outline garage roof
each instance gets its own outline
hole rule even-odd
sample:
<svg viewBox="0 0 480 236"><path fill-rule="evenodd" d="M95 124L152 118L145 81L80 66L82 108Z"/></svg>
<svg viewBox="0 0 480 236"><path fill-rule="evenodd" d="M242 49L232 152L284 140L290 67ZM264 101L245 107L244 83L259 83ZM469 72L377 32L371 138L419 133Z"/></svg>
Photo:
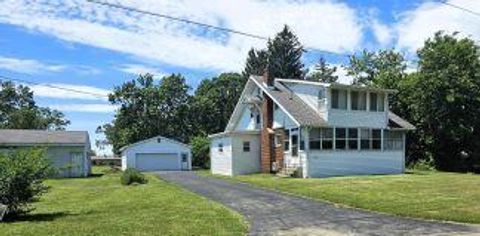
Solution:
<svg viewBox="0 0 480 236"><path fill-rule="evenodd" d="M122 152L129 148L142 144L147 143L153 140L156 140L160 138L160 139L170 141L170 142L178 144L190 149L191 147L188 145L173 139L168 138L161 136L156 136L151 138L139 141L135 143L125 146L121 148L120 149L121 153Z"/></svg>
<svg viewBox="0 0 480 236"><path fill-rule="evenodd" d="M89 145L88 131L62 131L40 130L11 129L4 129L0 131L0 146L17 146L40 145L55 145L78 146Z"/></svg>

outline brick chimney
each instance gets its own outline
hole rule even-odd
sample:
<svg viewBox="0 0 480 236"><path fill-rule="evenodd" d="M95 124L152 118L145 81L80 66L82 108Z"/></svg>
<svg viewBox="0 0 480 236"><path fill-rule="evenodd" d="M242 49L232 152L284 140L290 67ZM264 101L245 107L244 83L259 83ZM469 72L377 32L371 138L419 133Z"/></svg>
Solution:
<svg viewBox="0 0 480 236"><path fill-rule="evenodd" d="M273 119L273 102L271 98L267 94L263 93L262 113L263 121L262 119L261 142L261 171L264 173L270 173L272 169L271 168L272 163L275 157L274 142ZM274 80L269 74L268 65L264 72L263 79L264 83L268 86L273 86Z"/></svg>
<svg viewBox="0 0 480 236"><path fill-rule="evenodd" d="M269 65L267 65L264 70L263 77L263 81L266 85L270 87L274 85L274 79L271 73L270 74L270 70Z"/></svg>

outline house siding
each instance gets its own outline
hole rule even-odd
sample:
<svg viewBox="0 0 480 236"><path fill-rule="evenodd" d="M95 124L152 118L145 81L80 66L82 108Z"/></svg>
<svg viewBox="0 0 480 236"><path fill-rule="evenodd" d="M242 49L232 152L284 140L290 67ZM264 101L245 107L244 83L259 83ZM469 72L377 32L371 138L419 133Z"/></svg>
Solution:
<svg viewBox="0 0 480 236"><path fill-rule="evenodd" d="M356 175L379 174L399 174L404 172L404 165L405 163L403 151L310 151L308 155L308 177L326 177L333 176Z"/></svg>
<svg viewBox="0 0 480 236"><path fill-rule="evenodd" d="M232 159L232 137L223 137L221 138L216 138L212 139L210 151L211 163L211 168L212 174L231 175L233 174ZM220 143L223 144L223 152L220 152L218 146Z"/></svg>
<svg viewBox="0 0 480 236"><path fill-rule="evenodd" d="M233 167L232 175L240 175L244 174L257 173L261 171L260 162L260 138L258 134L254 135L240 135L232 137L233 144L232 169ZM243 142L247 142L246 141L250 142L250 152L244 152L243 147Z"/></svg>
<svg viewBox="0 0 480 236"><path fill-rule="evenodd" d="M378 128L386 128L388 119L387 116L387 112L382 112L360 111L344 110L330 109L328 112L328 123L330 126L345 127L351 127L355 128L359 127Z"/></svg>

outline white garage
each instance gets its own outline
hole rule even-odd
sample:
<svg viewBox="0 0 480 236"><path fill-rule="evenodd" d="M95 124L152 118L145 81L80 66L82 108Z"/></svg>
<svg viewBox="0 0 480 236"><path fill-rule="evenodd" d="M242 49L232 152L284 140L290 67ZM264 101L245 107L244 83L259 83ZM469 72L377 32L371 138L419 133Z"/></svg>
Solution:
<svg viewBox="0 0 480 236"><path fill-rule="evenodd" d="M134 168L140 171L148 172L149 171L159 171L170 170L174 171L185 170L191 170L191 150L189 146L178 141L160 136L159 136L138 142L122 148L120 150L122 154L122 170L129 168Z"/></svg>

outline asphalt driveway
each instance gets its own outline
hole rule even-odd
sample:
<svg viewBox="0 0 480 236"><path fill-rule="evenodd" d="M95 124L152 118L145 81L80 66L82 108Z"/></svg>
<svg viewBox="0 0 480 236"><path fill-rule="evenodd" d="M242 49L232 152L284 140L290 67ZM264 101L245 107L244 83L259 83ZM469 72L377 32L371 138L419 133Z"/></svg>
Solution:
<svg viewBox="0 0 480 236"><path fill-rule="evenodd" d="M480 235L480 226L409 219L355 209L339 207L331 204L288 195L268 190L260 189L247 184L230 182L210 177L199 176L193 172L157 172L158 176L165 180L179 185L191 191L223 204L228 207L244 215L251 224L250 235L257 235Z"/></svg>

